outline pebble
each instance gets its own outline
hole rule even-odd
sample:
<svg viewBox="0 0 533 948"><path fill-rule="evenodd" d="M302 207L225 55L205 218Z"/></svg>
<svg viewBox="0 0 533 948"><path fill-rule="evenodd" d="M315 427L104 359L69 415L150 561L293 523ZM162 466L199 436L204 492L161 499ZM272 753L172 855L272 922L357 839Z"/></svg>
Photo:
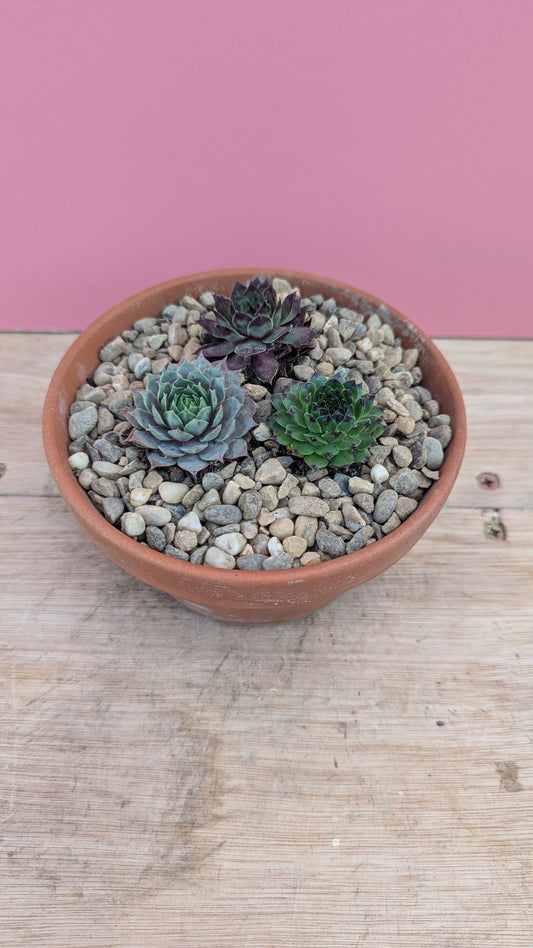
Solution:
<svg viewBox="0 0 533 948"><path fill-rule="evenodd" d="M233 481L243 490L248 490L256 488L256 481L252 478L245 475L241 473L234 474Z"/></svg>
<svg viewBox="0 0 533 948"><path fill-rule="evenodd" d="M289 498L288 502L288 506L291 514L298 516L317 517L322 517L329 512L329 504L323 499L316 497L301 495Z"/></svg>
<svg viewBox="0 0 533 948"><path fill-rule="evenodd" d="M240 525L240 530L244 537L248 540L253 539L257 534L259 529L257 523L253 521L242 521Z"/></svg>
<svg viewBox="0 0 533 948"><path fill-rule="evenodd" d="M182 498L181 503L186 507L192 506L198 502L204 495L203 489L201 485L196 485L191 488L187 490L186 494Z"/></svg>
<svg viewBox="0 0 533 948"><path fill-rule="evenodd" d="M301 556L301 562L302 566L316 565L322 562L319 552L308 551Z"/></svg>
<svg viewBox="0 0 533 948"><path fill-rule="evenodd" d="M348 489L351 494L357 494L362 493L373 494L374 488L374 483L358 476L354 476L349 479L348 484Z"/></svg>
<svg viewBox="0 0 533 948"><path fill-rule="evenodd" d="M189 558L191 563L200 564L200 565L204 562L205 554L207 550L207 546L197 547L191 551Z"/></svg>
<svg viewBox="0 0 533 948"><path fill-rule="evenodd" d="M176 483L168 481L164 481L158 485L158 492L160 497L165 503L174 504L179 504L183 499L189 490L188 486L182 483Z"/></svg>
<svg viewBox="0 0 533 948"><path fill-rule="evenodd" d="M149 525L146 529L146 540L149 547L159 552L163 552L165 549L167 541L165 535L161 529L153 525Z"/></svg>
<svg viewBox="0 0 533 948"><path fill-rule="evenodd" d="M327 477L325 478L321 478L318 482L318 487L321 493L324 498L336 498L341 496L342 491L340 486L334 479Z"/></svg>
<svg viewBox="0 0 533 948"><path fill-rule="evenodd" d="M342 514L345 525L353 534L361 528L365 523L365 521L360 512L357 508L350 504L344 504L342 508Z"/></svg>
<svg viewBox="0 0 533 948"><path fill-rule="evenodd" d="M236 562L239 569L246 570L257 570L263 568L263 564L267 558L265 555L257 554L240 555Z"/></svg>
<svg viewBox="0 0 533 948"><path fill-rule="evenodd" d="M233 505L221 504L210 506L205 510L205 516L208 521L220 525L225 525L235 523L239 523L243 518L243 513L239 508Z"/></svg>
<svg viewBox="0 0 533 948"><path fill-rule="evenodd" d="M189 552L195 548L198 544L198 536L196 531L185 529L178 529L175 534L173 542L176 547L185 552Z"/></svg>
<svg viewBox="0 0 533 948"><path fill-rule="evenodd" d="M345 545L341 538L322 527L317 531L316 542L321 551L333 557L337 557L344 554L345 550Z"/></svg>
<svg viewBox="0 0 533 948"><path fill-rule="evenodd" d="M402 521L406 519L418 507L418 501L413 498L411 498L404 496L399 496L396 506L395 512Z"/></svg>
<svg viewBox="0 0 533 948"><path fill-rule="evenodd" d="M238 505L245 521L252 521L256 520L261 509L262 505L262 499L259 493L253 490L249 490L241 494L238 501Z"/></svg>
<svg viewBox="0 0 533 948"><path fill-rule="evenodd" d="M155 470L151 470L148 474L146 474L143 480L143 486L152 490L157 490L163 481L163 477Z"/></svg>
<svg viewBox="0 0 533 948"><path fill-rule="evenodd" d="M196 509L201 512L205 511L209 507L219 505L221 500L220 496L218 491L212 488L200 497L195 504Z"/></svg>
<svg viewBox="0 0 533 948"><path fill-rule="evenodd" d="M295 558L301 557L307 550L307 541L302 537L291 535L282 540L283 551Z"/></svg>
<svg viewBox="0 0 533 948"><path fill-rule="evenodd" d="M78 478L79 483L85 490L89 490L92 484L97 478L97 476L91 468L88 468L81 471Z"/></svg>
<svg viewBox="0 0 533 948"><path fill-rule="evenodd" d="M343 347L330 347L326 349L326 355L331 361L335 367L343 365L352 358L352 352L350 349Z"/></svg>
<svg viewBox="0 0 533 948"><path fill-rule="evenodd" d="M407 496L411 495L417 490L419 486L417 478L414 472L407 468L390 477L390 486L398 493Z"/></svg>
<svg viewBox="0 0 533 948"><path fill-rule="evenodd" d="M295 535L304 539L309 547L314 545L318 528L318 518L304 515L300 515L296 518L295 525Z"/></svg>
<svg viewBox="0 0 533 948"><path fill-rule="evenodd" d="M221 498L223 504L235 505L239 499L241 494L241 487L233 480L229 480L226 484Z"/></svg>
<svg viewBox="0 0 533 948"><path fill-rule="evenodd" d="M288 569L292 568L293 562L293 557L286 553L283 552L272 556L265 558L263 565L264 570Z"/></svg>
<svg viewBox="0 0 533 948"><path fill-rule="evenodd" d="M205 565L223 569L232 569L235 567L236 561L234 556L215 546L212 546L207 549L204 560Z"/></svg>
<svg viewBox="0 0 533 948"><path fill-rule="evenodd" d="M243 552L246 545L246 538L241 533L233 532L216 537L214 542L216 547L231 555L236 556Z"/></svg>
<svg viewBox="0 0 533 948"><path fill-rule="evenodd" d="M119 497L119 489L115 481L104 477L98 477L91 483L91 489L101 496L104 497Z"/></svg>
<svg viewBox="0 0 533 948"><path fill-rule="evenodd" d="M68 424L69 437L73 441L84 435L86 435L96 427L98 420L98 413L95 405L88 405L87 407L77 412L70 416Z"/></svg>
<svg viewBox="0 0 533 948"><path fill-rule="evenodd" d="M264 485L280 485L284 480L286 476L286 471L282 464L275 458L270 458L261 464L256 473L256 481Z"/></svg>
<svg viewBox="0 0 533 948"><path fill-rule="evenodd" d="M146 524L141 514L137 512L127 512L121 518L121 527L124 533L129 536L134 538L140 536L144 533Z"/></svg>
<svg viewBox="0 0 533 948"><path fill-rule="evenodd" d="M278 504L278 495L274 485L269 485L261 488L259 492L262 504L262 507L269 511L274 510Z"/></svg>
<svg viewBox="0 0 533 948"><path fill-rule="evenodd" d="M345 547L345 551L347 554L355 552L361 549L365 546L367 541L363 533L363 530L359 530L347 543Z"/></svg>
<svg viewBox="0 0 533 948"><path fill-rule="evenodd" d="M189 555L183 551L169 544L165 548L164 552L165 554L181 560L188 561L189 559Z"/></svg>
<svg viewBox="0 0 533 948"><path fill-rule="evenodd" d="M155 326L157 321L156 317L145 317L138 320L133 324L133 328L139 333L143 333L147 332ZM163 315L167 315L167 310L163 310ZM166 308L171 310L171 307Z"/></svg>
<svg viewBox="0 0 533 948"><path fill-rule="evenodd" d="M219 491L224 488L224 480L222 476L218 473L214 472L207 472L202 478L202 486L205 491L212 489Z"/></svg>
<svg viewBox="0 0 533 948"><path fill-rule="evenodd" d="M131 505L135 507L139 507L145 505L148 501L153 493L152 490L138 487L133 489L130 494L130 501Z"/></svg>
<svg viewBox="0 0 533 948"><path fill-rule="evenodd" d="M394 511L391 516L381 527L383 534L387 535L396 529L401 524L401 520Z"/></svg>
<svg viewBox="0 0 533 948"><path fill-rule="evenodd" d="M200 534L203 528L198 514L194 511L190 511L179 519L177 525L179 530L191 531L196 534Z"/></svg>
<svg viewBox="0 0 533 948"><path fill-rule="evenodd" d="M267 549L271 556L279 554L283 552L283 547L281 542L277 537L271 536L268 540L267 545Z"/></svg>
<svg viewBox="0 0 533 948"><path fill-rule="evenodd" d="M272 437L272 432L269 426L265 423L260 423L257 427L252 430L251 433L255 439L259 442L265 442Z"/></svg>
<svg viewBox="0 0 533 948"><path fill-rule="evenodd" d="M128 352L128 345L121 336L118 336L105 345L99 352L99 357L102 362L114 362L114 360L120 357L123 353Z"/></svg>
<svg viewBox="0 0 533 948"><path fill-rule="evenodd" d="M375 503L373 514L373 520L380 524L385 524L394 512L398 498L398 494L395 490L387 489L380 493Z"/></svg>
<svg viewBox="0 0 533 948"><path fill-rule="evenodd" d="M103 500L102 507L105 517L110 523L115 524L122 515L125 508L124 502L120 498L112 497L105 497Z"/></svg>
<svg viewBox="0 0 533 948"><path fill-rule="evenodd" d="M81 471L88 467L90 460L88 455L84 452L77 452L69 457L69 464L73 470Z"/></svg>
<svg viewBox="0 0 533 948"><path fill-rule="evenodd" d="M115 365L111 362L105 362L98 365L98 366L93 374L93 378L96 385L100 387L111 383L115 373Z"/></svg>
<svg viewBox="0 0 533 948"><path fill-rule="evenodd" d="M393 447L392 452L394 463L401 468L410 466L413 460L411 452L408 447L401 445L397 445Z"/></svg>
<svg viewBox="0 0 533 948"><path fill-rule="evenodd" d="M293 496L300 493L298 478L293 475L289 472L280 486L278 490L278 499L284 499L290 495Z"/></svg>
<svg viewBox="0 0 533 948"><path fill-rule="evenodd" d="M111 412L104 406L100 406L98 409L98 418L97 429L99 435L105 434L113 430L115 420Z"/></svg>
<svg viewBox="0 0 533 948"><path fill-rule="evenodd" d="M293 520L287 517L277 519L271 524L269 528L271 535L281 540L282 540L293 535L294 531L294 524Z"/></svg>
<svg viewBox="0 0 533 948"><path fill-rule="evenodd" d="M148 504L149 505L142 505L136 508L136 513L140 514L146 524L148 524L160 527L171 521L171 513L166 508Z"/></svg>
<svg viewBox="0 0 533 948"><path fill-rule="evenodd" d="M121 446L101 437L93 442L93 447L98 453L103 460L113 463L118 462L123 455L123 449Z"/></svg>
<svg viewBox="0 0 533 948"><path fill-rule="evenodd" d="M441 425L431 429L431 433L432 437L438 440L441 444L444 449L448 446L452 438L452 428L448 425Z"/></svg>
<svg viewBox="0 0 533 948"><path fill-rule="evenodd" d="M383 483L389 479L389 473L383 464L378 463L373 465L370 472L372 480L375 484L379 484Z"/></svg>
<svg viewBox="0 0 533 948"><path fill-rule="evenodd" d="M444 458L444 452L443 447L440 441L433 437L426 437L423 442L423 447L427 451L426 467L433 471L438 470L442 465Z"/></svg>
<svg viewBox="0 0 533 948"><path fill-rule="evenodd" d="M374 509L374 499L372 495L365 493L361 493L359 494L355 494L353 497L354 502L360 510L367 514L371 514Z"/></svg>
<svg viewBox="0 0 533 948"><path fill-rule="evenodd" d="M114 464L110 461L94 461L93 466L93 470L101 477L109 477L112 481L116 481L120 477L122 477L125 469L118 464Z"/></svg>

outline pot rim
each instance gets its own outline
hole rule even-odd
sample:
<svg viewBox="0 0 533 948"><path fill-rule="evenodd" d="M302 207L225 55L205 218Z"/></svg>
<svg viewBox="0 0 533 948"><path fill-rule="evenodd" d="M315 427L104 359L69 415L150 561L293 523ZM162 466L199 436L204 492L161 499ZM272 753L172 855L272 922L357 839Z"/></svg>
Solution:
<svg viewBox="0 0 533 948"><path fill-rule="evenodd" d="M402 543L407 531L413 531L424 521L429 525L436 516L450 493L460 468L466 441L466 413L459 385L446 359L426 334L399 311L379 298L348 284L314 274L278 268L247 267L207 271L191 274L149 287L123 300L100 316L84 329L62 357L50 381L43 408L42 433L46 457L52 474L60 493L83 527L90 533L98 533L113 549L119 562L135 557L138 561L194 582L201 577L203 582L236 584L236 589L252 591L259 581L263 587L278 587L283 573L292 585L299 580L322 581L345 572L352 573L378 557L389 558ZM294 285L308 282L327 284L331 289L331 297L340 292L347 296L361 296L377 306L385 305L391 314L424 350L437 361L446 373L454 414L452 440L447 448L439 479L428 489L416 510L391 533L358 551L321 563L284 570L226 570L176 559L138 543L112 524L96 509L85 491L79 484L68 462L68 436L65 430L65 444L60 444L54 433L54 422L58 410L67 416L70 403L66 404L62 388L66 372L76 360L79 353L97 337L102 327L128 307L137 307L158 294L163 296L173 289L186 291L187 283L204 283L206 290L219 279L230 277L246 282L258 274L271 274L287 279Z"/></svg>

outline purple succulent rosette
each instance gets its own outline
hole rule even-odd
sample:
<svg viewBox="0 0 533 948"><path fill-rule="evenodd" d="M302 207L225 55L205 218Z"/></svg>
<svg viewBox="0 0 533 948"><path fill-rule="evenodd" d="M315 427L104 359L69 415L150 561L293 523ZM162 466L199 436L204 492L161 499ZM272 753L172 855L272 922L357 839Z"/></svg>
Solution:
<svg viewBox="0 0 533 948"><path fill-rule="evenodd" d="M127 420L134 426L127 440L146 449L151 468L176 466L193 475L197 474L213 463L245 456L248 452L246 435L255 424L253 417L254 404L240 385L239 373L228 368L225 362L211 363L200 354L193 362L184 361L166 368L160 376L152 375L147 377L146 388L133 394L134 408L127 412Z"/></svg>
<svg viewBox="0 0 533 948"><path fill-rule="evenodd" d="M200 318L199 323L210 338L201 351L209 359L227 358L228 367L235 370L250 369L257 380L270 385L282 366L286 372L300 354L299 350L308 347L314 337L318 335L309 325L304 325L307 310L296 292L289 293L283 300L279 298L271 282L267 279L262 281L257 277L246 286L237 281L229 298L215 294L213 315Z"/></svg>

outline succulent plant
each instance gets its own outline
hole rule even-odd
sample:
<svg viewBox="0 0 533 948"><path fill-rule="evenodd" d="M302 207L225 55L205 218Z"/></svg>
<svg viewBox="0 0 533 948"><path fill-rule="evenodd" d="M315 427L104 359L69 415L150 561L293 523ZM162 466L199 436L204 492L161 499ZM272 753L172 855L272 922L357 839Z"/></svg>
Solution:
<svg viewBox="0 0 533 948"><path fill-rule="evenodd" d="M315 373L308 382L296 382L288 390L273 397L275 412L269 420L273 436L293 454L302 458L307 465L319 467L340 467L365 460L373 443L383 430L380 420L380 411L369 396L365 396L355 381L347 381L348 369L339 367L330 378Z"/></svg>
<svg viewBox="0 0 533 948"><path fill-rule="evenodd" d="M236 281L230 298L214 294L215 302L213 316L204 316L198 321L208 334L209 341L201 350L208 359L227 357L227 364L232 369L241 370L249 366L253 375L261 382L271 383L281 367L286 371L292 366L301 348L306 347L317 334L310 326L304 324L306 310L296 292L289 293L282 301L278 296L271 282L267 278L263 282L257 277L246 286Z"/></svg>
<svg viewBox="0 0 533 948"><path fill-rule="evenodd" d="M147 456L152 468L176 466L191 474L195 475L213 462L233 459L247 454L246 434L254 424L252 413L254 404L239 383L239 374L228 369L224 361L213 364L200 355L191 362L185 361L165 369L160 376L152 375L147 377L146 388L133 393L134 407L126 414L133 427L128 440L147 449Z"/></svg>

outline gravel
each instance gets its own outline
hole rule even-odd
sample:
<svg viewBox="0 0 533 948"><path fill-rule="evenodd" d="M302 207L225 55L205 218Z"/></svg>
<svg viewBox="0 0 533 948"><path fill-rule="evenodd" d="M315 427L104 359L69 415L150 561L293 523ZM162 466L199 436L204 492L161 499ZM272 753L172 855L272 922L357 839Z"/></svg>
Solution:
<svg viewBox="0 0 533 948"><path fill-rule="evenodd" d="M387 321L388 312L384 306L376 310L362 297L351 309L316 295L308 300L311 324L320 334L292 369L294 378L307 379L317 370L330 377L337 366L344 365L363 391L372 393L381 408L385 429L366 462L346 470L308 469L273 441L269 420L272 409L268 387L248 381L243 384L256 407L256 427L250 431L249 456L203 471L197 481L178 468L149 469L143 450L125 440L131 428L124 412L133 405L133 390L144 388L147 375L160 373L172 361L195 357L204 333L198 324L199 315L213 307L213 295L205 291L198 301L189 296L166 307L160 315L137 320L131 329L111 340L100 350L100 364L76 394L68 419L69 463L74 474L104 518L134 540L173 558L223 569L272 570L314 565L361 549L396 530L416 510L425 491L437 480L452 433L450 419L422 381L417 348L403 350ZM292 380L283 376L275 381L274 392L286 390ZM286 280L273 281L280 294L292 291Z"/></svg>

